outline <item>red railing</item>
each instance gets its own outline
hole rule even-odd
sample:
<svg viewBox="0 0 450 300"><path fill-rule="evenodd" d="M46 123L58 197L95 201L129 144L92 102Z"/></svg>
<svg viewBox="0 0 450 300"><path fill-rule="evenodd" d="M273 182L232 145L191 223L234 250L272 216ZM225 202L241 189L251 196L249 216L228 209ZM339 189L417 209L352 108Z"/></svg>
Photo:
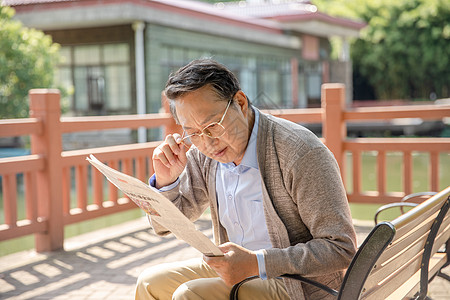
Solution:
<svg viewBox="0 0 450 300"><path fill-rule="evenodd" d="M18 157L0 159L0 175L2 179L4 210L4 224L0 224L0 241L31 234L36 236L36 250L41 252L62 248L64 239L64 226L70 224L130 209L136 207L127 198L123 198L116 188L105 181L104 176L97 172L93 172L85 158L91 153L111 166L145 181L152 174L151 153L160 142L153 142L71 151L62 151L62 135L66 133L119 128L139 129L139 127L156 128L163 127L167 133L179 130L169 113L140 115L93 117L60 117L59 94L57 90L31 90L30 95L30 118L22 119L0 120L0 137L31 135L31 155ZM450 116L450 105L430 105L422 106L365 108L346 110L344 85L339 84L325 84L322 91L322 109L296 109L268 112L295 122L310 123L322 123L324 141L336 157L343 174L351 171L353 187L348 201L370 203L385 203L399 200L403 195L411 192L412 178L411 153L415 151L429 152L431 169L430 184L431 190L438 190L439 174L439 152L450 152L450 138L423 138L417 139L401 138L379 139L346 139L346 122L400 118L440 119ZM386 193L386 153L390 151L403 152L404 161L403 180L403 193ZM365 151L377 151L377 158L378 191L366 192L361 191L361 154ZM26 210L25 217L19 220L17 204L18 194L17 174L23 174L25 206ZM346 152L352 152L352 170L346 170Z"/></svg>
<svg viewBox="0 0 450 300"><path fill-rule="evenodd" d="M413 180L412 155L414 152L429 153L429 185L430 191L439 191L439 154L450 152L450 138L357 138L355 139L342 139L342 151L352 152L352 180L353 189L352 193L348 195L350 201L354 202L373 203L384 203L397 201L404 196L413 192ZM450 116L450 105L414 105L410 106L390 107L356 108L349 110L343 112L343 121L348 122L357 121L384 120L404 118L419 118L423 120L436 120L445 118ZM394 192L388 193L386 187L387 180L386 155L390 152L402 152L403 161L402 192ZM363 192L361 187L362 179L362 163L361 154L368 151L376 151L376 155L377 191Z"/></svg>
<svg viewBox="0 0 450 300"><path fill-rule="evenodd" d="M142 115L67 118L60 116L60 101L59 92L55 90L31 90L30 95L30 118L22 119L0 120L0 137L31 135L31 155L0 159L0 173L2 180L4 211L4 224L0 224L0 241L35 233L36 250L40 252L58 249L63 245L63 226L137 207L126 198L120 198L117 189L112 185L106 183L99 172L91 172L85 157L92 153L116 169L120 165L122 171L135 176L144 181L152 171L150 161L153 149L160 143L154 142L82 150L62 151L62 134L74 132L120 128L136 129L140 127L155 128L165 126L167 130L173 131L175 125L169 113ZM26 215L24 219L18 221L17 196L17 174L23 174ZM72 182L75 182L75 197L71 196ZM72 198L76 198L76 204L71 206Z"/></svg>

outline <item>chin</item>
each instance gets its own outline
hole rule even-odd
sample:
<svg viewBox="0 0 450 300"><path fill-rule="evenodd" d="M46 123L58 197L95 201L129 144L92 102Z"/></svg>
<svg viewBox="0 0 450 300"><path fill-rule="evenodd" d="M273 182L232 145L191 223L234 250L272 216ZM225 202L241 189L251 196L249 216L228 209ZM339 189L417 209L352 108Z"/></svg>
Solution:
<svg viewBox="0 0 450 300"><path fill-rule="evenodd" d="M219 162L224 163L229 163L234 161L232 159L228 159L223 157L220 158L214 157L211 158Z"/></svg>
<svg viewBox="0 0 450 300"><path fill-rule="evenodd" d="M229 163L234 162L234 161L233 157L228 156L226 155L227 156L217 157L216 156L210 157L213 159L219 162L224 163Z"/></svg>

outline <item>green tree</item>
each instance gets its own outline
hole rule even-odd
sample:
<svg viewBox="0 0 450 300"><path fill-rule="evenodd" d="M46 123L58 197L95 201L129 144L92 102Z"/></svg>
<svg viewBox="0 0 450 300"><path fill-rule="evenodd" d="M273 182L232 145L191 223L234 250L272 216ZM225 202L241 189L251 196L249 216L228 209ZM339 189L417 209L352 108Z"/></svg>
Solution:
<svg viewBox="0 0 450 300"><path fill-rule="evenodd" d="M26 28L20 22L12 19L15 13L12 8L4 6L0 6L0 118L22 118L28 116L28 91L33 88L48 88L52 86L53 80L53 71L59 59L58 51L60 46L52 42L51 37L38 30Z"/></svg>
<svg viewBox="0 0 450 300"><path fill-rule="evenodd" d="M433 92L439 98L450 97L450 0L399 0L395 1L385 0L319 0L314 2L319 6L319 10L338 16L359 18L368 23L366 28L361 31L361 38L354 41L351 46L354 74L361 76L354 82L368 83L375 91L376 98L381 99L428 99Z"/></svg>
<svg viewBox="0 0 450 300"><path fill-rule="evenodd" d="M366 77L374 88L379 98L428 98L431 93L435 93L437 97L449 97L450 87L450 2L442 0L409 0L393 2L389 7L370 6L364 16L370 26L363 33L362 38L354 43L352 48L355 67L359 68L362 76Z"/></svg>

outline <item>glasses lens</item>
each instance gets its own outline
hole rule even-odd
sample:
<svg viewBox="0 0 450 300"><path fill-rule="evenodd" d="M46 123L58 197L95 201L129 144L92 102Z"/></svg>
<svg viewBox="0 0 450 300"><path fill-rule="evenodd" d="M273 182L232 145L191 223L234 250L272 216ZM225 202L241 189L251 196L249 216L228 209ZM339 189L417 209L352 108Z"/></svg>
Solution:
<svg viewBox="0 0 450 300"><path fill-rule="evenodd" d="M212 138L216 138L220 137L225 133L225 129L221 124L217 123L212 123L203 129L203 133L209 137Z"/></svg>

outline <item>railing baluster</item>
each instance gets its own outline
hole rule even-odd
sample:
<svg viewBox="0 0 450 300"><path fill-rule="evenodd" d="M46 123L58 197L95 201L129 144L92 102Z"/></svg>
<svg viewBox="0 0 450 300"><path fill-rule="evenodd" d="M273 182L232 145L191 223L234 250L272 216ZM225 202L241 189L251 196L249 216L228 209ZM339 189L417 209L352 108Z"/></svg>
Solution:
<svg viewBox="0 0 450 300"><path fill-rule="evenodd" d="M136 176L139 180L144 181L145 181L145 173L146 169L145 158L146 157L140 156L139 157L135 159L136 169Z"/></svg>
<svg viewBox="0 0 450 300"><path fill-rule="evenodd" d="M433 151L431 151L430 154L430 187L431 191L439 192L439 152Z"/></svg>
<svg viewBox="0 0 450 300"><path fill-rule="evenodd" d="M407 195L412 193L412 155L411 151L404 151L403 154L403 179L404 193Z"/></svg>
<svg viewBox="0 0 450 300"><path fill-rule="evenodd" d="M361 192L361 179L362 174L361 161L361 153L358 149L352 152L353 161L352 165L353 169L353 194L358 196Z"/></svg>
<svg viewBox="0 0 450 300"><path fill-rule="evenodd" d="M153 162L151 158L152 157L152 153L146 160L147 162L148 176L154 175L152 174L154 173L153 166Z"/></svg>
<svg viewBox="0 0 450 300"><path fill-rule="evenodd" d="M5 223L11 227L17 227L17 185L16 174L8 174L3 176L2 183L4 198L4 203Z"/></svg>
<svg viewBox="0 0 450 300"><path fill-rule="evenodd" d="M70 214L71 198L71 183L70 168L65 166L62 170L62 190L63 200L62 198L63 204L63 212L64 216L65 216Z"/></svg>
<svg viewBox="0 0 450 300"><path fill-rule="evenodd" d="M76 177L77 203L77 207L81 209L83 211L85 211L87 206L87 169L85 165L78 165L76 168Z"/></svg>
<svg viewBox="0 0 450 300"><path fill-rule="evenodd" d="M132 160L127 158L122 160L122 168L123 168L122 172L128 175L133 176L132 164Z"/></svg>
<svg viewBox="0 0 450 300"><path fill-rule="evenodd" d="M30 172L25 172L24 175L24 188L26 208L26 218L32 222L36 222L37 216L37 210L36 187L37 189L35 173Z"/></svg>
<svg viewBox="0 0 450 300"><path fill-rule="evenodd" d="M128 175L133 176L134 176L133 172L132 163L132 159L123 159L122 162L122 172ZM125 198L129 199L130 202L131 200L128 196L124 195L124 199Z"/></svg>
<svg viewBox="0 0 450 300"><path fill-rule="evenodd" d="M379 150L377 156L377 178L378 192L380 197L381 197L386 194L386 152L382 150Z"/></svg>
<svg viewBox="0 0 450 300"><path fill-rule="evenodd" d="M92 186L93 190L94 204L98 206L100 208L102 208L103 204L103 178L104 178L103 174L96 169L92 167L91 166Z"/></svg>
<svg viewBox="0 0 450 300"><path fill-rule="evenodd" d="M117 189L114 185L109 182L108 183L109 201L111 201L115 204L117 204L118 197L118 193ZM116 160L111 160L108 165L112 168L117 170L118 164Z"/></svg>

